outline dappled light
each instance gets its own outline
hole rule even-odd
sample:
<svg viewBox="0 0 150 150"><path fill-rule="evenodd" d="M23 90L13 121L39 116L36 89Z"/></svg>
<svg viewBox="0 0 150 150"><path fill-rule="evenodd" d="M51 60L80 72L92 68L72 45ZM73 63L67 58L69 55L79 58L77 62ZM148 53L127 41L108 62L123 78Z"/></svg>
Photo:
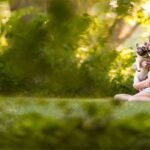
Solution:
<svg viewBox="0 0 150 150"><path fill-rule="evenodd" d="M8 17L9 18L11 14L10 9L8 2L0 2L0 22L4 23L8 21Z"/></svg>

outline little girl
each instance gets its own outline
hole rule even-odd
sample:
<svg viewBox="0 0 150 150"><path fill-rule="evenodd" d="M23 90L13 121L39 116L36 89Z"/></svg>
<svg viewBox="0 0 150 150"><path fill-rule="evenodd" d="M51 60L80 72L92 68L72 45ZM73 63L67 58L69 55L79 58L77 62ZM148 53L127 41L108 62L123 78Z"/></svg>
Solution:
<svg viewBox="0 0 150 150"><path fill-rule="evenodd" d="M116 94L114 97L115 100L119 100L134 101L150 101L150 79L148 78L144 80L137 83L134 83L133 86L136 90L140 91L140 92L134 95L124 94ZM142 67L147 69L150 68L150 61L143 61L141 64ZM142 89L144 90L141 90Z"/></svg>

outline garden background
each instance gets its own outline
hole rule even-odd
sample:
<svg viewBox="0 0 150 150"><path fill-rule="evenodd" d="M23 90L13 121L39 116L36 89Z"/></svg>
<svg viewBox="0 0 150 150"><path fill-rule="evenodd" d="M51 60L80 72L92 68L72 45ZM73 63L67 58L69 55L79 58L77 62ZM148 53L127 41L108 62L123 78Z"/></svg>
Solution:
<svg viewBox="0 0 150 150"><path fill-rule="evenodd" d="M5 95L14 94L44 96L79 97L97 97L112 96L117 93L121 92L130 93L134 93L132 86L134 70L131 68L135 60L135 53L136 51L135 44L139 42L141 44L146 41L150 33L149 28L149 3L144 0L85 0L87 1L81 0L74 1L68 0L46 0L40 1L36 0L13 0L11 1L1 1L0 6L1 9L0 16L1 23L0 30L0 93Z"/></svg>
<svg viewBox="0 0 150 150"><path fill-rule="evenodd" d="M136 43L142 44L147 41L150 34L150 0L0 0L0 99L0 147L5 148L18 149L22 148L27 149L74 149L113 149L132 148L137 149L150 148L149 142L150 138L149 104L145 103L121 103L113 100L112 97L117 93L125 93L134 94L135 92L132 86L134 71L131 66L134 63L136 54Z"/></svg>

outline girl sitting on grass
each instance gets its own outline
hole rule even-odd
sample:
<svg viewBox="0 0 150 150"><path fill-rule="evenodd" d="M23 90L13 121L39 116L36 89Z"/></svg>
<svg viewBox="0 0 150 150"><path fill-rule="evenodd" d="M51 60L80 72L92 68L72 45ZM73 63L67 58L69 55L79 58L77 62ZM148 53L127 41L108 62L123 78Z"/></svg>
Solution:
<svg viewBox="0 0 150 150"><path fill-rule="evenodd" d="M146 78L148 79L143 80L143 81L136 83L133 84L133 87L137 90L140 92L136 94L135 95L123 94L118 94L114 96L114 99L120 100L135 101L150 101L150 79ZM148 69L150 68L150 61L145 61L141 62L141 67Z"/></svg>

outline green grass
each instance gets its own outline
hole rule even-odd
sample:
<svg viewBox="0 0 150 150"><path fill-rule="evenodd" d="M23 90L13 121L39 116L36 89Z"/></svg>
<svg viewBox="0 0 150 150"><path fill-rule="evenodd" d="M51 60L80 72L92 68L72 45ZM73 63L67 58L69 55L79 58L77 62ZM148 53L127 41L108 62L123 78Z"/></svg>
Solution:
<svg viewBox="0 0 150 150"><path fill-rule="evenodd" d="M123 104L114 111L115 116L120 118L124 117L128 117L133 116L139 113L150 113L150 102L126 102Z"/></svg>
<svg viewBox="0 0 150 150"><path fill-rule="evenodd" d="M87 103L94 103L102 105L100 106L102 107L106 105L112 105L113 101L113 99L109 98L89 99L72 98L43 98L25 97L0 97L0 111L1 109L0 115L2 115L6 113L9 114L9 113L12 114L17 115L22 114L33 113L33 112L48 116L48 115L61 116L62 114L61 108L60 111L57 106L59 105L60 106L59 108L63 107L63 104L66 103L73 109L72 113L78 112L78 111L80 108L80 104ZM113 110L113 114L118 118L122 117L131 116L141 112L145 112L150 113L150 103L148 102L123 102L122 104L117 107Z"/></svg>
<svg viewBox="0 0 150 150"><path fill-rule="evenodd" d="M0 115L6 114L17 115L21 115L31 113L37 113L46 116L60 116L64 115L64 107L69 108L72 110L70 114L68 115L78 114L82 110L81 107L82 104L93 104L100 105L100 109L107 106L109 108L113 103L113 99L109 98L102 99L83 99L75 98L71 99L65 98L44 98L24 97L0 97ZM111 112L115 115L114 116L118 118L123 117L135 115L136 113L145 112L150 112L150 103L148 102L124 102L120 104Z"/></svg>
<svg viewBox="0 0 150 150"><path fill-rule="evenodd" d="M78 111L80 110L80 104L87 103L96 103L101 104L105 103L105 104L110 102L110 98L108 99L78 99L58 98L42 98L24 97L0 97L0 106L1 112L0 114L2 115L6 113L9 114L19 115L31 113L38 113L42 115L51 116L62 116L63 114L63 106L66 105L70 108L72 109L72 114L79 113ZM61 108L62 105L62 110Z"/></svg>

